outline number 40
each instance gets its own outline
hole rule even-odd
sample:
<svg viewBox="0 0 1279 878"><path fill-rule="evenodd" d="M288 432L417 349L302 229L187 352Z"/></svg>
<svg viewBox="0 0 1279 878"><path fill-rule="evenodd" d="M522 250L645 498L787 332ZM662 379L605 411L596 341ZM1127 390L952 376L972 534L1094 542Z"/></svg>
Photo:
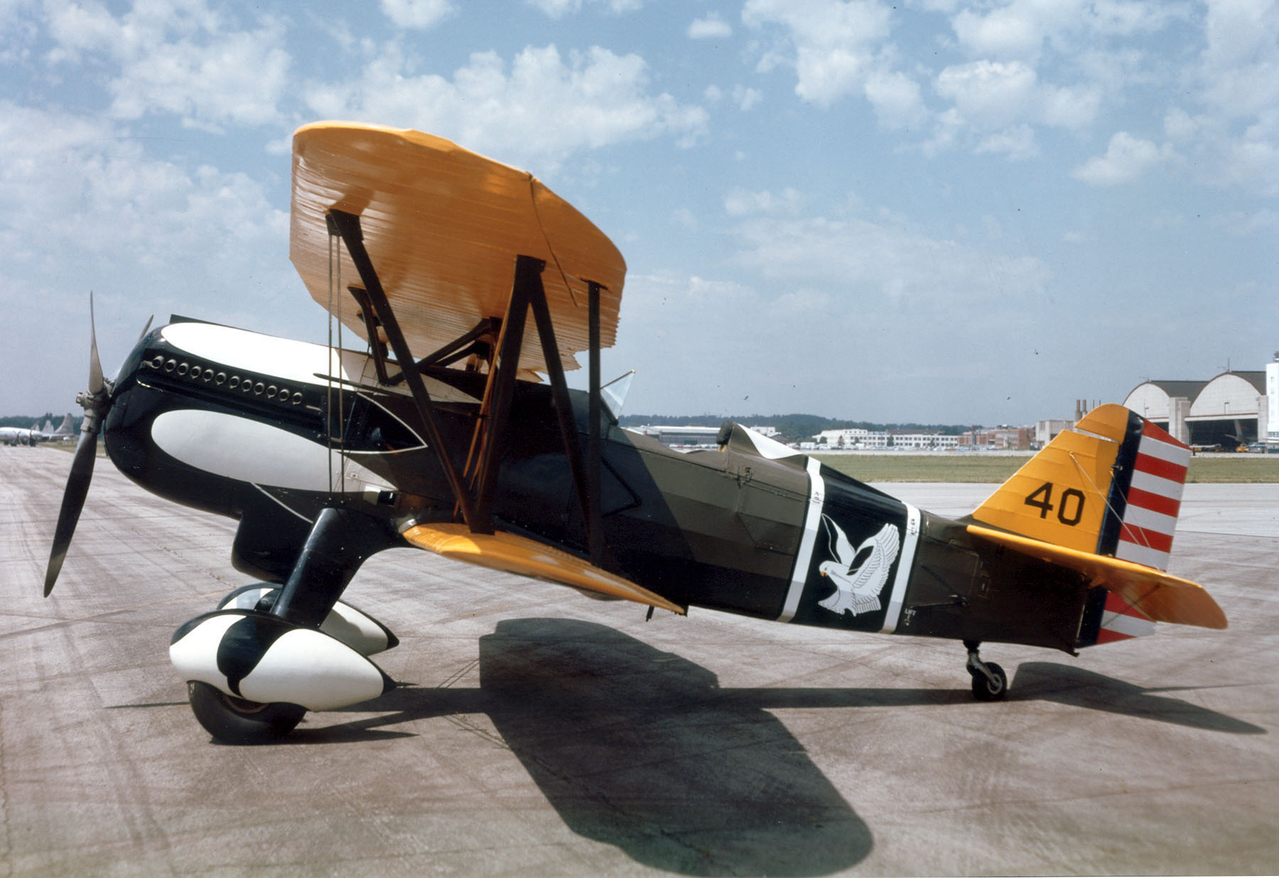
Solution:
<svg viewBox="0 0 1279 878"><path fill-rule="evenodd" d="M1055 508L1052 501L1055 486L1050 482L1046 482L1024 499L1024 504L1040 509L1040 519L1046 519L1049 512L1056 510L1056 517L1062 524L1074 527L1081 521L1085 502L1085 495L1076 488L1067 488L1061 492L1058 503Z"/></svg>

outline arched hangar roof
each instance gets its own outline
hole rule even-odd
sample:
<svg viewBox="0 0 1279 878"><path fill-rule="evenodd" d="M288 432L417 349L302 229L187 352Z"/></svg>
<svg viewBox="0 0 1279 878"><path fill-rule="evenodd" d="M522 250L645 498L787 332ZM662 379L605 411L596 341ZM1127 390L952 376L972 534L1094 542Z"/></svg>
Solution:
<svg viewBox="0 0 1279 878"><path fill-rule="evenodd" d="M1168 420L1171 415L1170 399L1185 398L1192 402L1188 416L1194 418L1225 418L1258 413L1258 396L1265 396L1265 373L1261 371L1233 371L1219 374L1209 381L1182 381L1154 380L1143 382L1130 392L1124 402L1125 406L1151 420Z"/></svg>
<svg viewBox="0 0 1279 878"><path fill-rule="evenodd" d="M1184 381L1150 380L1139 385L1130 392L1124 402L1125 406L1151 420L1166 420L1171 417L1170 398L1186 398L1193 402L1209 382L1205 381Z"/></svg>
<svg viewBox="0 0 1279 878"><path fill-rule="evenodd" d="M1259 396L1265 396L1265 373L1261 371L1229 372L1220 374L1207 383L1192 402L1189 417L1224 418L1240 415L1257 415L1259 411Z"/></svg>

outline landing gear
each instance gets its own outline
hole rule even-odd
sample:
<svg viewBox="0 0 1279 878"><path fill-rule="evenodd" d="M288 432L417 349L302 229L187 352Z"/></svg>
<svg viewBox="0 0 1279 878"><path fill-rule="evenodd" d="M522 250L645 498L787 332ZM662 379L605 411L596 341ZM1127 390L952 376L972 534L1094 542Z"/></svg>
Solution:
<svg viewBox="0 0 1279 878"><path fill-rule="evenodd" d="M979 701L1000 701L1006 696L1008 688L1007 675L1000 665L992 662L983 662L979 656L980 642L965 640L964 645L968 652L967 669L972 678L972 691L975 699Z"/></svg>
<svg viewBox="0 0 1279 878"><path fill-rule="evenodd" d="M197 720L215 739L226 743L243 745L262 744L277 740L288 734L302 720L307 708L285 703L262 704L230 696L204 682L192 681L188 684L190 706Z"/></svg>
<svg viewBox="0 0 1279 878"><path fill-rule="evenodd" d="M234 744L261 744L285 736L297 725L308 710L331 710L379 697L395 685L367 656L395 645L395 638L379 623L344 605L332 622L325 622L362 562L372 554L394 544L395 534L387 521L348 509L332 507L320 511L287 581L280 587L257 585L232 593L219 610L199 616L179 627L170 643L170 660L188 682L189 700L197 720L216 740Z"/></svg>

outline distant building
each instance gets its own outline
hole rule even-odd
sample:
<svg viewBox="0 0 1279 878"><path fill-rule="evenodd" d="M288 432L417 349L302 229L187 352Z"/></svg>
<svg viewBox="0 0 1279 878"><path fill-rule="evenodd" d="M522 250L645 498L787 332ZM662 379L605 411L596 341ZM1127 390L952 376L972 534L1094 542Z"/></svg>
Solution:
<svg viewBox="0 0 1279 878"><path fill-rule="evenodd" d="M814 437L814 442L818 447L831 448L862 448L871 447L868 443L872 435L871 431L860 428L851 428L849 429L826 430L821 432ZM884 436L886 441L886 434L876 434Z"/></svg>
<svg viewBox="0 0 1279 878"><path fill-rule="evenodd" d="M919 450L936 450L957 448L960 437L934 432L921 432L917 433L891 433L892 447Z"/></svg>
<svg viewBox="0 0 1279 878"><path fill-rule="evenodd" d="M955 448L960 437L935 432L873 431L861 428L822 431L814 437L814 445L818 450L829 449L869 450L893 447L921 450Z"/></svg>
<svg viewBox="0 0 1279 878"><path fill-rule="evenodd" d="M1266 381L1268 405L1267 436L1268 443L1272 445L1279 445L1279 351L1275 351L1275 361L1266 365Z"/></svg>
<svg viewBox="0 0 1279 878"><path fill-rule="evenodd" d="M1034 444L1036 448L1042 448L1054 439L1060 433L1073 427L1076 421L1069 419L1041 419L1036 422Z"/></svg>
<svg viewBox="0 0 1279 878"><path fill-rule="evenodd" d="M1268 386L1279 381L1279 361L1279 353L1276 362L1268 365L1265 371L1227 371L1208 381L1146 381L1134 388L1124 400L1124 405L1166 430L1177 439L1189 445L1236 447L1269 438L1279 427L1274 418L1279 415L1279 402L1275 401L1279 389L1271 390Z"/></svg>
<svg viewBox="0 0 1279 878"><path fill-rule="evenodd" d="M958 447L972 449L1011 450L1030 450L1035 439L1036 428L1027 426L1014 427L1005 425L991 428L979 428L968 431L958 438Z"/></svg>

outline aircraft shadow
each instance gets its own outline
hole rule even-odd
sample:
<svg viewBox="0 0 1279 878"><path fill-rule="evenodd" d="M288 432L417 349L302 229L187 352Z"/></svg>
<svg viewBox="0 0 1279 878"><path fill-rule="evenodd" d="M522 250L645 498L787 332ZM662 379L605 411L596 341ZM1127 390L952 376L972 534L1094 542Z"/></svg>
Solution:
<svg viewBox="0 0 1279 878"><path fill-rule="evenodd" d="M868 828L781 722L760 704L773 698L752 698L750 692L720 690L713 672L597 623L555 619L520 619L500 622L494 633L480 638L480 689L398 689L365 707L399 712L305 733L303 737L333 741L350 732L363 739L375 726L392 725L427 716L486 712L503 744L518 758L567 826L579 835L617 846L640 864L688 875L822 876L852 867L867 856L874 845ZM782 691L777 697L783 704L796 699ZM847 700L834 694L832 705Z"/></svg>
<svg viewBox="0 0 1279 878"><path fill-rule="evenodd" d="M1266 734L1264 728L1170 696L1164 693L1178 691L1178 687L1145 688L1078 667L1050 662L1027 662L1019 665L1008 695L1010 700L1045 700L1072 706L1149 719L1206 730L1239 734Z"/></svg>
<svg viewBox="0 0 1279 878"><path fill-rule="evenodd" d="M718 697L718 677L704 668L601 625L579 621L523 619L503 622L480 642L480 681L496 731L524 765L552 805L575 833L617 846L638 862L687 875L824 875L850 867L864 859L873 846L869 829L811 760L782 723L750 700Z"/></svg>
<svg viewBox="0 0 1279 878"><path fill-rule="evenodd" d="M595 623L558 619L520 619L500 622L493 634L479 638L479 689L401 687L376 700L344 709L351 712L379 711L379 715L325 728L298 729L288 742L298 744L372 740L400 735L390 729L416 719L487 714L496 728L497 743L509 747L568 826L579 835L615 845L638 862L687 875L825 875L860 863L874 847L871 831L805 753L802 745L769 710L791 708L831 708L971 704L969 689L719 688L717 675L692 662ZM1169 689L1147 689L1069 665L1033 661L1019 665L1009 701L1043 700L1220 732L1260 735L1265 729L1172 697Z"/></svg>

